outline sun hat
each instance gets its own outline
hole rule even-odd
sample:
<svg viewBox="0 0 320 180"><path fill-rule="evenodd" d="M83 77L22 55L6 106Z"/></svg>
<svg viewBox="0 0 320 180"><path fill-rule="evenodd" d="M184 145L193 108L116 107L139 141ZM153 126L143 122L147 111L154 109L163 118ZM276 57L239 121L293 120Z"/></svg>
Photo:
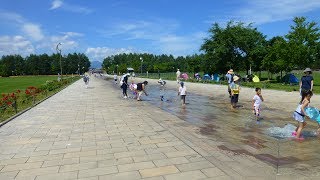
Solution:
<svg viewBox="0 0 320 180"><path fill-rule="evenodd" d="M230 69L227 73L231 74L235 73L233 71L233 69Z"/></svg>
<svg viewBox="0 0 320 180"><path fill-rule="evenodd" d="M239 80L239 77L238 76L234 76L233 79L233 81L235 81Z"/></svg>
<svg viewBox="0 0 320 180"><path fill-rule="evenodd" d="M306 73L304 72L311 72L313 71L309 68L307 68L302 72Z"/></svg>

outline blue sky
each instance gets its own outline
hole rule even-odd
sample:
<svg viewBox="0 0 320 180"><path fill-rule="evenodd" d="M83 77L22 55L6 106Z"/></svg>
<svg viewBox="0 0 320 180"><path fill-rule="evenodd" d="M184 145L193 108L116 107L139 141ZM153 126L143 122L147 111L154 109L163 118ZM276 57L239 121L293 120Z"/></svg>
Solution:
<svg viewBox="0 0 320 180"><path fill-rule="evenodd" d="M285 35L291 28L293 16L306 16L309 21L314 21L320 24L320 0L230 0L226 1L218 0L181 1L165 0L49 0L1 0L0 13L0 55L17 54L27 57L30 53L39 54L45 53L49 54L56 53L56 46L60 41L63 54L76 52L84 53L93 61L103 61L104 57L120 53L137 53L170 54L177 56L184 56L198 53L204 38L208 36L208 30L215 21L222 26L227 22L231 20L249 23L253 22L255 27L269 38L278 35Z"/></svg>

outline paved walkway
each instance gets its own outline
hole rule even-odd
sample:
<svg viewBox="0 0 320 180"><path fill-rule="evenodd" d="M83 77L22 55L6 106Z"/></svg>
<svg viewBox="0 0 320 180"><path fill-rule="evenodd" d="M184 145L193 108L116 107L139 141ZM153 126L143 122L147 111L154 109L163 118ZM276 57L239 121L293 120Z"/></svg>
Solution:
<svg viewBox="0 0 320 180"><path fill-rule="evenodd" d="M110 82L92 77L88 90L81 79L67 88L8 123L0 128L0 179L34 179L39 180L60 179L84 179L88 180L115 179L152 179L156 180L201 179L290 179L302 177L290 175L277 175L276 167L270 166L252 157L239 154L226 153L220 150L217 146L224 144L217 139L209 138L192 132L193 126L172 115L157 108L150 106L145 102L128 101L120 98L120 90L115 89Z"/></svg>

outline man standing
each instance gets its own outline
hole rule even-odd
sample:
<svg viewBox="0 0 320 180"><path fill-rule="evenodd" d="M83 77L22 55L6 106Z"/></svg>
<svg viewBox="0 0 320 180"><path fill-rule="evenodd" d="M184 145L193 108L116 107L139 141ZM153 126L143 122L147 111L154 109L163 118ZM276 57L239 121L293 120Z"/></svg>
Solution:
<svg viewBox="0 0 320 180"><path fill-rule="evenodd" d="M228 83L228 90L229 96L231 99L231 92L230 85L233 81L233 78L234 74L233 69L230 69L225 76L227 77Z"/></svg>
<svg viewBox="0 0 320 180"><path fill-rule="evenodd" d="M179 69L177 69L176 76L177 83L179 83L181 73Z"/></svg>

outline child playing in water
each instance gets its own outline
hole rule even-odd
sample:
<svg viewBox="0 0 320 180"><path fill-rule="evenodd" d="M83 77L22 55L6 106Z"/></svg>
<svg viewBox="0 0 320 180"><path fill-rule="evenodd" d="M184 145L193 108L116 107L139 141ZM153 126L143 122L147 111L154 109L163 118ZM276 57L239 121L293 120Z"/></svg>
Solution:
<svg viewBox="0 0 320 180"><path fill-rule="evenodd" d="M299 140L304 140L302 139L304 138L300 137L302 130L307 124L305 121L305 117L310 118L306 115L305 108L309 105L310 101L310 100L313 94L312 91L308 90L302 93L302 97L300 102L297 108L293 114L293 118L297 121L298 121L298 126L294 132L291 134L294 136Z"/></svg>
<svg viewBox="0 0 320 180"><path fill-rule="evenodd" d="M240 87L238 83L239 77L237 76L233 76L233 82L229 85L231 90L231 108L234 109L237 107L238 99L239 97Z"/></svg>
<svg viewBox="0 0 320 180"><path fill-rule="evenodd" d="M137 94L135 89L137 89L137 85L135 84L133 80L132 81L129 87L133 94L135 99L137 98Z"/></svg>
<svg viewBox="0 0 320 180"><path fill-rule="evenodd" d="M180 82L180 86L178 91L178 95L182 96L181 97L181 101L182 105L185 105L186 89L186 85L185 87L184 82Z"/></svg>
<svg viewBox="0 0 320 180"><path fill-rule="evenodd" d="M258 87L254 90L256 91L256 95L254 95L252 102L253 110L255 117L256 115L256 120L258 121L260 120L259 117L260 119L261 106L260 108L262 101L263 103L264 99L262 96L261 92L261 88Z"/></svg>

